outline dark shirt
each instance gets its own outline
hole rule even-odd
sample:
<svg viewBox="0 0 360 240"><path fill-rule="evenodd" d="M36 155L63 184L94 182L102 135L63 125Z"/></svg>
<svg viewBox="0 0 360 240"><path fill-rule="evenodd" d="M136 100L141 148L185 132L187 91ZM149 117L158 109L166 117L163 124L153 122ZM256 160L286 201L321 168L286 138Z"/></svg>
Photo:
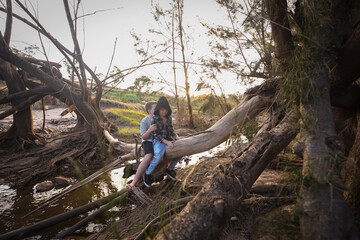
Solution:
<svg viewBox="0 0 360 240"><path fill-rule="evenodd" d="M176 134L174 131L172 123L171 116L168 117L166 121L166 127L160 116L156 115L154 115L151 122L152 124L156 124L157 126L157 130L152 132L152 138L155 139L160 142L164 139L168 140L169 141L176 140Z"/></svg>

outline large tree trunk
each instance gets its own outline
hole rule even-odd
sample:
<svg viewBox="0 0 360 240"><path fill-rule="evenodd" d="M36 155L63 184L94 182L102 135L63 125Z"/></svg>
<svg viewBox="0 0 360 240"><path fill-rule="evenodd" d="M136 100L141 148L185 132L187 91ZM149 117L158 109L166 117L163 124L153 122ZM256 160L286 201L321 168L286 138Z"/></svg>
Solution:
<svg viewBox="0 0 360 240"><path fill-rule="evenodd" d="M192 201L187 204L187 205L176 218L157 235L156 239L216 239L225 223L231 216L234 210L240 207L242 200L246 197L248 192L253 184L268 164L279 152L283 150L296 135L298 131L298 127L293 112L283 120L280 124L269 131L263 131L256 136L246 149L239 157L235 158L229 163L225 165L218 165L213 171L209 181L204 185L202 189Z"/></svg>
<svg viewBox="0 0 360 240"><path fill-rule="evenodd" d="M35 134L33 130L32 114L30 105L18 111L13 115L13 123L10 129L6 134L5 138L9 139L13 139L19 142L21 146L23 141L31 141L35 138ZM5 79L6 84L8 88L8 93L9 95L14 93L21 92L26 90L25 85L23 80L15 68L10 64L4 61L0 60L0 74L3 79ZM15 107L23 101L16 99L11 101L12 106Z"/></svg>
<svg viewBox="0 0 360 240"><path fill-rule="evenodd" d="M303 184L301 189L299 202L302 207L303 213L300 219L301 231L304 239L357 239L357 234L352 215L343 197L343 192L341 188L340 170L343 153L343 146L336 134L330 103L330 81L328 69L334 66L336 48L343 42L345 21L349 10L343 1L315 1L311 7L306 3L302 6L304 15L304 33L317 43L307 42L303 55L311 65L304 66L309 77L308 82L309 88L306 97L302 98L302 114L304 119L303 128L305 135L305 143L303 177Z"/></svg>

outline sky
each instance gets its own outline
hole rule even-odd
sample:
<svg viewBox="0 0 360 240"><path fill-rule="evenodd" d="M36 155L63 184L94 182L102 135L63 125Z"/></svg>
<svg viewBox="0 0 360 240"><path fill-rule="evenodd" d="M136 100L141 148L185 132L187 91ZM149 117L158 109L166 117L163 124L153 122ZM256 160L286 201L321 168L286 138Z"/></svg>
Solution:
<svg viewBox="0 0 360 240"><path fill-rule="evenodd" d="M105 75L108 70L111 58L113 54L115 40L117 40L112 66L124 69L138 65L140 59L134 49L134 39L129 32L134 32L143 39L150 38L156 41L161 39L148 32L148 29L157 26L151 13L153 0L82 0L79 15L91 14L79 20L78 35L79 42L83 51L83 58L87 65L96 70L96 72ZM229 21L226 17L226 12L217 5L214 0L184 0L184 24L185 30L194 40L189 48L188 53L193 52L192 60L196 59L201 56L210 56L210 49L208 43L209 39L206 35L206 30L200 24L199 20L212 24L230 25ZM55 38L69 49L73 49L73 44L62 0L21 0L31 11L36 14L40 22ZM22 50L27 44L35 44L41 48L38 33L20 21L14 19L12 32L11 45ZM169 82L174 81L170 64L154 65L139 70L125 78L125 82L117 86L124 89L132 84L133 80L140 76L145 75L153 79L166 78ZM224 73L221 77L221 81L227 94L244 91L248 86L244 86L238 83L233 75ZM42 37L46 52L50 61L61 62L64 58L55 47L46 38ZM189 71L190 91L191 95L198 95L205 92L196 92L195 90L199 77L194 71ZM14 2L13 12L22 16L26 16L22 9ZM5 13L0 13L0 31L3 32L5 27ZM183 72L179 68L177 74L178 84L184 86ZM169 7L169 0L159 0L160 6ZM44 54L37 52L35 57L45 59ZM73 1L69 0L70 8L74 5ZM66 74L63 66L61 71Z"/></svg>

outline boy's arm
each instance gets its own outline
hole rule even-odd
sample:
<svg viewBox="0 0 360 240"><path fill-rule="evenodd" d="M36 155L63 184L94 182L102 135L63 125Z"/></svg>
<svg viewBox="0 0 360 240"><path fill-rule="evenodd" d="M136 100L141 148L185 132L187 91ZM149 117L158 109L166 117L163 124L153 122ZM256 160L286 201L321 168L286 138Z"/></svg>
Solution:
<svg viewBox="0 0 360 240"><path fill-rule="evenodd" d="M178 138L178 137L173 128L172 121L170 117L169 121L170 125L169 123L168 130L169 128L170 136L174 139L172 140L177 140Z"/></svg>
<svg viewBox="0 0 360 240"><path fill-rule="evenodd" d="M158 130L157 125L156 117L153 117L151 121L151 124L156 126L156 130L154 131L153 132L153 139L155 139L160 142L162 142L164 138L162 136L159 132L159 128Z"/></svg>
<svg viewBox="0 0 360 240"><path fill-rule="evenodd" d="M151 132L154 131L154 127L156 131L156 124L155 126L149 125L146 121L142 120L140 126L140 134L142 139L145 140L149 139L151 135Z"/></svg>
<svg viewBox="0 0 360 240"><path fill-rule="evenodd" d="M155 124L151 124L147 131L141 136L143 140L146 140L150 138L152 132L156 130L157 130L157 125Z"/></svg>

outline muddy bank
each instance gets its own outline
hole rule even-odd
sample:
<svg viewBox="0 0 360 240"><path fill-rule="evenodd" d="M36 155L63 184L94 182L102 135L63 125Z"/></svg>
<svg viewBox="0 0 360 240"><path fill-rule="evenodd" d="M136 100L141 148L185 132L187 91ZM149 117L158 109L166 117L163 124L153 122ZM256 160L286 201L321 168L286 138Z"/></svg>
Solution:
<svg viewBox="0 0 360 240"><path fill-rule="evenodd" d="M33 123L35 131L40 134L49 134L53 133L65 132L69 131L75 126L77 122L75 114L71 113L64 116L59 115L67 108L52 105L47 105L45 113L45 128L46 132L45 133L41 131L43 124L44 115L43 111L38 109L32 110L33 118ZM12 115L1 120L0 121L0 131L5 131L10 128L13 120Z"/></svg>

